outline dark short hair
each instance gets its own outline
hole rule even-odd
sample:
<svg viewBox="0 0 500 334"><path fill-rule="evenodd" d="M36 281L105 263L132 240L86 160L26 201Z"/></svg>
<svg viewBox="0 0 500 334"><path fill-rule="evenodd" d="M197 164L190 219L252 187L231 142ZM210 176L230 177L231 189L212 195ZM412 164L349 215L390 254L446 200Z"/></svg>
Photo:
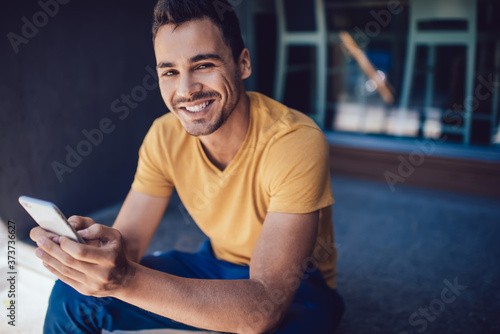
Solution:
<svg viewBox="0 0 500 334"><path fill-rule="evenodd" d="M159 0L155 7L152 31L154 40L160 27L169 24L173 24L177 27L186 22L199 19L208 18L219 28L223 36L223 40L231 49L235 63L237 63L240 55L245 46L242 37L238 19L233 7L229 4L227 0Z"/></svg>

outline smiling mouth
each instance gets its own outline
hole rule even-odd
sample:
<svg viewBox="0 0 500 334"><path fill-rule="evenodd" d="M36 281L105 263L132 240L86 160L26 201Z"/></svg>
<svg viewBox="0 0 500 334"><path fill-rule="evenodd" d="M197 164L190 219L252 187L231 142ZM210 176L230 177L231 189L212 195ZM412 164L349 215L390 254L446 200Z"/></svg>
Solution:
<svg viewBox="0 0 500 334"><path fill-rule="evenodd" d="M192 113L197 113L202 111L214 101L215 100L208 100L210 101L206 101L198 105L190 107L184 107L184 109Z"/></svg>

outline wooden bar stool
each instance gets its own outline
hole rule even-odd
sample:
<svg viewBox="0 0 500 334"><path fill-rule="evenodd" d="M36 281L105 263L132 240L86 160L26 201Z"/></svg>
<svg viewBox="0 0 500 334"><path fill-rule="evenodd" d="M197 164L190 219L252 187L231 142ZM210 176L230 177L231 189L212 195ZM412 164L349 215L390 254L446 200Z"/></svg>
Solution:
<svg viewBox="0 0 500 334"><path fill-rule="evenodd" d="M313 118L320 127L324 127L326 107L327 71L327 31L323 0L298 1L282 0L276 0L277 26L277 34L278 38L277 49L276 73L274 89L274 98L279 101L283 101L287 75L290 72L302 70L307 67L302 65L296 66L289 66L288 62L289 54L289 48L293 46L313 46L316 50L315 83L315 87L309 87L313 97L315 98L315 108ZM291 15L300 18L300 22L306 27L302 30L290 29L290 24L299 21L290 19Z"/></svg>
<svg viewBox="0 0 500 334"><path fill-rule="evenodd" d="M459 127L443 126L444 132L461 134L465 145L470 143L470 133L472 118L472 104L476 50L476 0L412 0L410 3L409 30L405 71L399 108L399 115L400 127L405 120L412 88L415 65L416 50L419 45L428 47L425 97L424 108L432 107L433 98L434 82L435 46L466 46L466 52L465 98L464 102L463 125ZM466 29L462 30L421 30L420 24L436 21L462 21L466 23Z"/></svg>

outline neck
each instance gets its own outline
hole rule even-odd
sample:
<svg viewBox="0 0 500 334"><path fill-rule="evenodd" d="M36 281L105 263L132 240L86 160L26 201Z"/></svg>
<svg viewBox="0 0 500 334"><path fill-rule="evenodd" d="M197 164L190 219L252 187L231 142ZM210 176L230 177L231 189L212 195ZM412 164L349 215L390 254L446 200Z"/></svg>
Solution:
<svg viewBox="0 0 500 334"><path fill-rule="evenodd" d="M243 88L237 105L227 120L221 127L211 134L206 136L199 136L200 140L207 156L216 167L223 171L237 153L245 138L248 130L249 122L249 112L250 106L249 99Z"/></svg>

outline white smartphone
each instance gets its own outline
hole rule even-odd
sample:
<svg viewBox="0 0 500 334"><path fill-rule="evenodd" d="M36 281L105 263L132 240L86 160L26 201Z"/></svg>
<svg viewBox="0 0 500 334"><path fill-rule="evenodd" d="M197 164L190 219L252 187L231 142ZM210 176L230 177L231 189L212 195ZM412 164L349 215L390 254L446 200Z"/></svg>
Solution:
<svg viewBox="0 0 500 334"><path fill-rule="evenodd" d="M19 197L19 202L30 215L41 227L47 231L54 233L58 235L67 237L80 243L85 244L85 242L69 223L65 217L57 207L56 205L50 202L24 196Z"/></svg>

